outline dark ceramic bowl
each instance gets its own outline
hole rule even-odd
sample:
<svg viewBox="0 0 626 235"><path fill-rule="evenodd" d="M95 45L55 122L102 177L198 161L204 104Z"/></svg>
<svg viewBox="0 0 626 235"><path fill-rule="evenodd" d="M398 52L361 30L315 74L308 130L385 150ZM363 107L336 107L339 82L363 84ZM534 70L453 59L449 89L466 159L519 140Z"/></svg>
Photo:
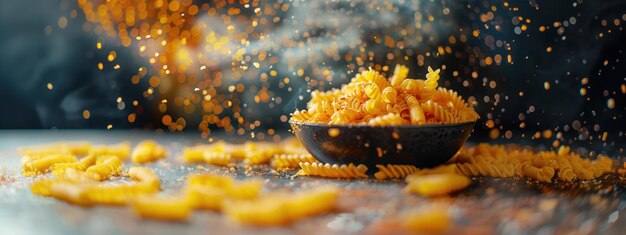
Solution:
<svg viewBox="0 0 626 235"><path fill-rule="evenodd" d="M316 157L320 162L334 164L364 164L372 171L376 171L376 164L407 164L414 165L419 168L433 167L444 163L451 159L467 140L472 132L475 122L452 124L412 125L375 127L360 125L339 125L313 124L290 122L292 130L298 138L312 155Z"/></svg>

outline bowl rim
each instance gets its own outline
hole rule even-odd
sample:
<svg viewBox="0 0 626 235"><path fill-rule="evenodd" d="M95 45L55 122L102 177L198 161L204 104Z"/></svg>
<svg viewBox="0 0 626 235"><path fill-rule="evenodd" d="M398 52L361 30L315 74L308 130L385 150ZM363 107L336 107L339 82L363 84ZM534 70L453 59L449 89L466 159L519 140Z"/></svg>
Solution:
<svg viewBox="0 0 626 235"><path fill-rule="evenodd" d="M289 123L293 125L311 126L315 127L334 128L360 128L364 127L373 128L378 128L382 129L387 128L421 128L444 127L454 127L474 125L478 121L463 122L459 123L445 124L433 124L411 125L412 124L406 125L399 125L377 126L371 126L367 124L343 124L335 125L337 124L315 123L310 123L294 121L289 120Z"/></svg>

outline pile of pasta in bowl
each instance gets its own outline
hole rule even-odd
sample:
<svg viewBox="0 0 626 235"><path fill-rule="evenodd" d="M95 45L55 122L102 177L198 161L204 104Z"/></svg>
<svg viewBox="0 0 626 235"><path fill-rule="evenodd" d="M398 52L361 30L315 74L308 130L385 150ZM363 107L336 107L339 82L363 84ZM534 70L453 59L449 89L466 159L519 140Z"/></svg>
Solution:
<svg viewBox="0 0 626 235"><path fill-rule="evenodd" d="M397 65L392 76L388 79L382 74L370 68L358 74L347 84L338 89L334 89L324 92L316 91L312 92L312 97L308 104L306 110L295 111L292 115L291 122L304 123L312 123L336 125L354 125L387 126L435 124L448 124L474 122L480 117L475 111L457 92L438 86L440 68L434 71L429 67L425 79L416 79L408 78L409 69L402 65Z"/></svg>

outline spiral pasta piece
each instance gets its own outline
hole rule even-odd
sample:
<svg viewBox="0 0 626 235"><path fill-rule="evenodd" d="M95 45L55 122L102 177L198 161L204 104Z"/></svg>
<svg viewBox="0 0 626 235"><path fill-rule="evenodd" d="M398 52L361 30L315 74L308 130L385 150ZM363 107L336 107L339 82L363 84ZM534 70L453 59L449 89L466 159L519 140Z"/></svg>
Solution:
<svg viewBox="0 0 626 235"><path fill-rule="evenodd" d="M415 97L410 95L407 95L403 97L409 108L410 118L411 124L422 124L426 122L426 118L423 110L419 102Z"/></svg>
<svg viewBox="0 0 626 235"><path fill-rule="evenodd" d="M52 154L54 155L49 155L41 158L30 161L23 164L23 175L28 176L32 176L44 173L51 169L55 164L66 163L72 163L77 161L75 155L63 154Z"/></svg>
<svg viewBox="0 0 626 235"><path fill-rule="evenodd" d="M298 164L307 162L310 163L318 163L317 159L310 154L309 153L305 153L303 154L286 154L274 155L274 157L271 163L272 167L276 168L277 169L294 168L298 168L301 166Z"/></svg>
<svg viewBox="0 0 626 235"><path fill-rule="evenodd" d="M571 158L570 163L574 172L574 173L578 179L586 180L590 180L594 178L593 173L590 169L583 167L581 159L572 159Z"/></svg>
<svg viewBox="0 0 626 235"><path fill-rule="evenodd" d="M438 85L437 81L438 81L440 77L439 72L440 74L440 69L434 70L429 66L428 68L428 72L426 75L425 86L423 87L427 90L434 90L436 89Z"/></svg>
<svg viewBox="0 0 626 235"><path fill-rule="evenodd" d="M419 170L413 165L395 165L389 164L387 165L376 165L379 171L374 174L375 178L380 180L387 179L400 179L404 178L409 175Z"/></svg>
<svg viewBox="0 0 626 235"><path fill-rule="evenodd" d="M439 123L458 123L460 120L455 113L450 112L448 109L440 105L429 100L425 102L420 105L422 109L424 114L428 117L431 117L435 120L432 122Z"/></svg>
<svg viewBox="0 0 626 235"><path fill-rule="evenodd" d="M102 161L98 163L98 162L94 165L87 168L86 171L93 179L100 181L105 180L112 176L119 174L121 172L122 162L118 157L114 156L107 156L105 157L101 157Z"/></svg>
<svg viewBox="0 0 626 235"><path fill-rule="evenodd" d="M390 79L391 86L395 87L399 87L402 83L408 76L409 71L408 67L407 67L403 65L396 65L394 72L391 78Z"/></svg>
<svg viewBox="0 0 626 235"><path fill-rule="evenodd" d="M557 157L557 161L559 166L559 171L557 175L561 180L568 181L575 179L576 175L574 174L572 166L567 158L564 157L560 155L561 156Z"/></svg>
<svg viewBox="0 0 626 235"><path fill-rule="evenodd" d="M84 171L89 167L95 164L96 162L97 157L93 155L87 155L79 160L78 162L64 163L59 163L55 164L52 168L52 174L59 176L59 175L63 175L67 169L73 169L81 171Z"/></svg>
<svg viewBox="0 0 626 235"><path fill-rule="evenodd" d="M555 173L554 169L548 166L540 168L533 166L530 162L526 162L522 164L522 171L524 176L540 181L547 182L551 182L553 177Z"/></svg>
<svg viewBox="0 0 626 235"><path fill-rule="evenodd" d="M367 178L366 172L368 168L364 165L356 166L352 164L346 165L340 165L334 164L334 165L319 163L310 163L306 162L304 163L300 163L301 170L296 174L302 176L314 176L332 178L343 178L347 179L354 178Z"/></svg>

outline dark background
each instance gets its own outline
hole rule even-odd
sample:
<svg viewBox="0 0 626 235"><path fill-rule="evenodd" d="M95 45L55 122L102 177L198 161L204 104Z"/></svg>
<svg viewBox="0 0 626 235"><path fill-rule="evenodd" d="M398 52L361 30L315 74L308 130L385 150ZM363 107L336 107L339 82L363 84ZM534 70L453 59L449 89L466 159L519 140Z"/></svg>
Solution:
<svg viewBox="0 0 626 235"><path fill-rule="evenodd" d="M402 62L412 68L411 76L423 76L427 66L440 67L445 64L440 85L456 90L465 97L476 100L476 109L481 116L472 139L487 142L497 129L496 139L530 141L536 132L552 131L553 135L535 140L550 146L556 139L565 144L601 146L612 152L623 152L626 70L624 50L626 46L626 1L569 1L515 2L505 8L505 1L441 1L413 3L412 7L403 8L403 1L397 2L399 11L391 20L391 26L345 25L340 30L358 27L361 37L376 53L369 64L388 64L392 67L402 56L390 60L384 47L377 47L373 35L388 34L406 41L413 41L398 34L398 29L415 26L417 12L423 13L420 17L435 16L431 34L424 36L429 43L410 45L401 51L389 53L406 55L408 60ZM142 94L148 84L133 85L128 81L146 61L129 49L109 42L109 49L117 51L118 63L124 65L119 69L96 70L96 64L107 56L106 51L95 50L97 40L115 41L83 29L84 16L74 1L24 0L25 1L0 1L0 128L76 128L105 129L109 124L115 129L136 128L165 129L161 123L161 114L156 108L160 99L145 100ZM287 101L274 107L249 103L245 115L259 116L267 122L256 130L271 128L286 131L287 124L276 120L298 108L303 108L308 97L306 82L294 84L295 93L286 93L276 89L275 94ZM338 4L328 4L318 9L326 17L379 17L376 13L359 7L372 1L348 1ZM334 82L322 88L337 87L354 75L345 72L356 67L349 62L336 61L323 64L335 72ZM436 51L436 45L449 43L448 35L468 34L467 41L451 45L453 54L418 57L428 50ZM138 110L129 108L131 100L141 100L140 112L131 124L127 119L129 114ZM187 120L186 131L196 131L200 114L190 114ZM484 58L497 54L504 56L501 65L485 65ZM66 28L59 28L58 21L62 15L70 19ZM349 13L329 11L329 7L337 9L350 9ZM120 109L117 97L123 97L125 108ZM492 20L485 22L480 18L489 12ZM84 109L90 110L90 119L83 118ZM75 9L78 13L73 19L67 16ZM356 49L344 48L339 53L347 53ZM481 31L477 37L472 36L473 29ZM609 98L615 102L613 108L607 105ZM298 26L285 24L277 29ZM586 95L581 95L580 88L586 88ZM47 88L48 82L54 85L52 91ZM298 94L305 96L302 101L296 98ZM506 63L508 53L513 63ZM323 79L312 74L312 79ZM548 26L542 32L539 26ZM601 141L603 133L608 137ZM279 73L288 74L279 68ZM493 120L493 126L486 123Z"/></svg>

